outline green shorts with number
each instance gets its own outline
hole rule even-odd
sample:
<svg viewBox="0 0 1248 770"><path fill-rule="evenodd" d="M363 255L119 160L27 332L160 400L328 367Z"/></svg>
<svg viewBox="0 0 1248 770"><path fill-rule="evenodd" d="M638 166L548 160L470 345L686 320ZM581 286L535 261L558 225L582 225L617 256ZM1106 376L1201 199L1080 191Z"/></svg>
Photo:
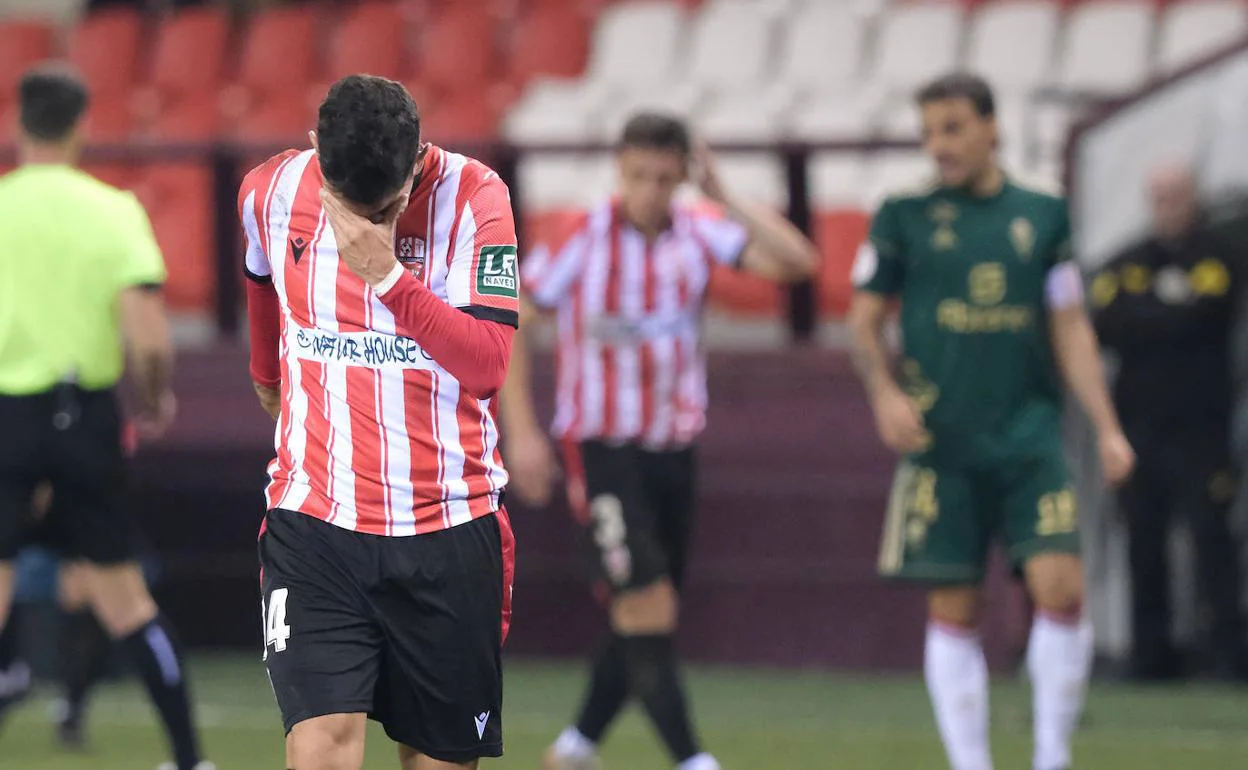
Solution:
<svg viewBox="0 0 1248 770"><path fill-rule="evenodd" d="M983 577L989 548L995 537L1001 539L1016 570L1035 554L1052 552L1079 553L1079 541L1076 503L1064 455L1059 450L1035 456L972 469L934 467L919 460L903 460L897 471L890 496L878 568L884 576L938 583L978 583Z"/></svg>

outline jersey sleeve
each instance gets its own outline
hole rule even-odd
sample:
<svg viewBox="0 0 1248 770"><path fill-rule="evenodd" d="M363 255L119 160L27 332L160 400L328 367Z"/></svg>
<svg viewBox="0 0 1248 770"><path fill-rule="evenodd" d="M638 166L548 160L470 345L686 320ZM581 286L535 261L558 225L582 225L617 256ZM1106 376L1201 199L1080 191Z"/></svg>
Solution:
<svg viewBox="0 0 1248 770"><path fill-rule="evenodd" d="M738 267L749 240L748 230L741 224L729 218L720 211L695 214L692 221L695 234L704 245L712 261L717 264L733 267Z"/></svg>
<svg viewBox="0 0 1248 770"><path fill-rule="evenodd" d="M1058 200L1055 205L1055 221L1052 245L1046 257L1046 264L1050 265L1046 276L1045 295L1046 303L1049 308L1057 310L1083 305L1085 296L1081 271L1072 257L1071 240L1071 231L1067 206L1064 200Z"/></svg>
<svg viewBox="0 0 1248 770"><path fill-rule="evenodd" d="M465 205L459 220L446 288L449 304L464 310L475 317L517 327L519 318L519 277L517 273L517 236L508 188L496 174L489 171Z"/></svg>
<svg viewBox="0 0 1248 770"><path fill-rule="evenodd" d="M550 310L558 305L580 278L584 265L590 238L587 227L588 217L582 216L551 239L538 244L527 253L520 267L521 282L528 300L540 308Z"/></svg>
<svg viewBox="0 0 1248 770"><path fill-rule="evenodd" d="M859 247L851 272L851 280L856 290L888 296L899 294L903 286L905 269L902 235L895 202L889 201L883 204L872 220L867 240Z"/></svg>
<svg viewBox="0 0 1248 770"><path fill-rule="evenodd" d="M1065 199L1059 199L1055 205L1055 216L1054 234L1050 251L1046 256L1050 266L1073 261L1072 235L1068 209Z"/></svg>
<svg viewBox="0 0 1248 770"><path fill-rule="evenodd" d="M165 282L167 275L164 260L147 213L136 197L129 193L125 193L119 210L120 240L116 275L120 286L124 288L149 285L158 286Z"/></svg>
<svg viewBox="0 0 1248 770"><path fill-rule="evenodd" d="M242 227L244 242L244 259L243 272L252 281L265 282L271 281L271 268L260 233L259 219L257 214L258 196L255 182L259 168L247 175L239 191L238 200L239 217Z"/></svg>

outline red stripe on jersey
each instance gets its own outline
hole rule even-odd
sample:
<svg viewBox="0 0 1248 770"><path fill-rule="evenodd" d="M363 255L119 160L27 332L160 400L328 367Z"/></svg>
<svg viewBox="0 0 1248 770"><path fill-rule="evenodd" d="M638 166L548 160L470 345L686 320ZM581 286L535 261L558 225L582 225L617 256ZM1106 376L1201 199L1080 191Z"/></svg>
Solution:
<svg viewBox="0 0 1248 770"><path fill-rule="evenodd" d="M476 399L461 389L456 414L460 435L460 442L464 455L464 475L469 487L468 496L470 500L486 497L492 490L492 485L484 464L485 450L485 441L483 435L484 413Z"/></svg>
<svg viewBox="0 0 1248 770"><path fill-rule="evenodd" d="M606 280L603 312L609 319L618 317L620 309L620 296L622 288L620 277L623 233L618 218L613 218L609 236L608 274ZM616 352L614 344L605 341L601 346L601 354L604 389L603 398L603 415L601 430L602 435L610 437L617 433L617 389L618 385Z"/></svg>
<svg viewBox="0 0 1248 770"><path fill-rule="evenodd" d="M429 404L434 375L430 372L406 369L403 373L403 383L405 411L405 425L407 434L412 440L410 466L410 477L413 490L413 501L418 533L433 531L443 528L441 509L442 505L442 494L440 486L442 459L441 448L436 436L435 408Z"/></svg>
<svg viewBox="0 0 1248 770"><path fill-rule="evenodd" d="M641 435L647 435L653 426L655 415L655 354L653 341L647 340L642 345L640 351L640 370L639 375L641 391ZM653 244L648 243L645 250L643 283L644 311L646 317L652 317L657 310L657 281L655 261L656 256Z"/></svg>
<svg viewBox="0 0 1248 770"><path fill-rule="evenodd" d="M331 521L333 511L329 497L332 493L329 473L331 432L328 416L328 392L325 381L325 367L323 363L302 359L296 362L300 369L301 386L307 395L308 405L307 415L302 426L306 435L306 447L302 472L307 478L312 491L299 509L324 520Z"/></svg>
<svg viewBox="0 0 1248 770"><path fill-rule="evenodd" d="M386 510L385 467L383 443L379 425L379 382L375 371L361 367L346 367L347 403L350 409L350 431L353 455L352 471L356 478L354 507L357 511Z"/></svg>

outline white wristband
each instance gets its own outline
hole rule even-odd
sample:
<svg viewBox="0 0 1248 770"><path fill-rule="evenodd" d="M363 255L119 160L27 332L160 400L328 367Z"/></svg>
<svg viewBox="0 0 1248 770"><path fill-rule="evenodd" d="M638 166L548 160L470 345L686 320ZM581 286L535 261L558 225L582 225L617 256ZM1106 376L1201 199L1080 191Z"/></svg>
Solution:
<svg viewBox="0 0 1248 770"><path fill-rule="evenodd" d="M396 261L391 271L379 282L373 286L375 293L379 296L383 295L395 286L402 276L405 270L401 264Z"/></svg>

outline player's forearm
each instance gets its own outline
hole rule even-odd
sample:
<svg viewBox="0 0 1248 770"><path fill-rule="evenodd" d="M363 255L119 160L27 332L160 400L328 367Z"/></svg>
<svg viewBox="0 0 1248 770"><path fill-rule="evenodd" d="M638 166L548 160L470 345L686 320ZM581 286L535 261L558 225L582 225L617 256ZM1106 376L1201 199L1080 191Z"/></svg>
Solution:
<svg viewBox="0 0 1248 770"><path fill-rule="evenodd" d="M276 389L280 384L280 344L281 314L280 303L275 289L270 282L263 283L249 279L246 283L247 306L250 344L250 373L254 382L269 389Z"/></svg>
<svg viewBox="0 0 1248 770"><path fill-rule="evenodd" d="M782 281L797 281L811 276L817 268L819 257L816 247L800 230L787 219L769 208L744 201L730 195L724 197L723 204L729 216L744 226L749 234L750 243L767 257L772 273Z"/></svg>
<svg viewBox="0 0 1248 770"><path fill-rule="evenodd" d="M531 362L526 331L527 323L522 313L521 328L513 341L510 364L506 380L500 393L500 402L499 406L504 430L510 433L536 433L541 431L532 394L531 373Z"/></svg>
<svg viewBox="0 0 1248 770"><path fill-rule="evenodd" d="M132 287L122 292L121 299L123 328L127 342L129 362L129 375L135 389L140 408L150 415L159 411L161 400L169 390L172 376L173 354L172 338L160 293L147 287Z"/></svg>
<svg viewBox="0 0 1248 770"><path fill-rule="evenodd" d="M1101 435L1121 431L1119 420L1110 396L1094 330L1082 308L1056 312L1052 324L1053 343L1057 360L1067 386Z"/></svg>
<svg viewBox="0 0 1248 770"><path fill-rule="evenodd" d="M475 398L486 399L494 397L505 381L515 328L495 321L478 319L443 302L420 281L404 270L398 281L377 296L394 315L398 332L416 341L427 354L459 381L461 387Z"/></svg>
<svg viewBox="0 0 1248 770"><path fill-rule="evenodd" d="M147 414L156 414L160 411L161 400L170 389L172 376L173 359L172 346L166 347L149 347L132 349L130 359L130 378L134 386L140 409Z"/></svg>
<svg viewBox="0 0 1248 770"><path fill-rule="evenodd" d="M869 396L873 399L884 390L897 387L891 368L890 358L883 332L883 298L860 294L855 300L849 314L848 323L851 333L851 356L854 367Z"/></svg>

